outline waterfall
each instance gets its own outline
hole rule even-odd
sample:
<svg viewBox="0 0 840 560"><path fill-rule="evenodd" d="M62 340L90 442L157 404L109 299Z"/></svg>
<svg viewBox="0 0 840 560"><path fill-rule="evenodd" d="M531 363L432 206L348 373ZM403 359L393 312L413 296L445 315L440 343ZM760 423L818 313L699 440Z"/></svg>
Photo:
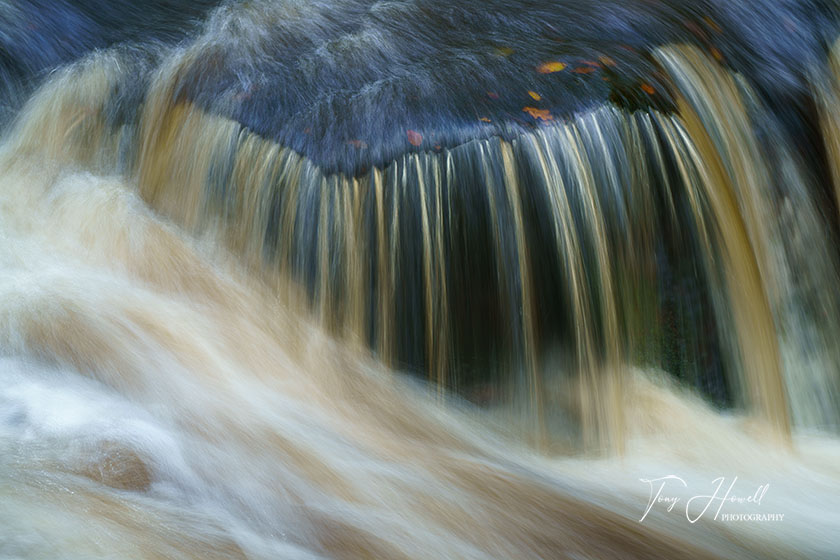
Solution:
<svg viewBox="0 0 840 560"><path fill-rule="evenodd" d="M585 2L264 1L132 3L0 1L0 118L5 122L0 156L0 558L830 558L836 551L840 409L840 251L840 12L831 2L762 0L745 7L707 0L687 8L676 2L589 0ZM762 499L722 502L720 511L762 522L730 523L696 505L721 479L734 495ZM676 508L655 500L657 480L666 488Z"/></svg>

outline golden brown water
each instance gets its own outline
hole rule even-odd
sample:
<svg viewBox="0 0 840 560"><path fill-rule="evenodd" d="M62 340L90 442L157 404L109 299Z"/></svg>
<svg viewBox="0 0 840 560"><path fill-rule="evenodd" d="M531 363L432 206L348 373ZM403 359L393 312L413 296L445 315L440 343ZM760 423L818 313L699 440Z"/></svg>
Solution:
<svg viewBox="0 0 840 560"><path fill-rule="evenodd" d="M0 159L0 340L5 353L0 368L0 556L34 558L830 558L838 549L838 442L837 265L826 220L789 145L768 151L755 134L762 109L747 83L692 46L666 46L655 53L678 99L676 113L601 107L513 138L476 140L454 148L411 154L357 176L325 173L305 157L177 97L175 83L205 47L200 43L170 55L151 84L137 128L110 126L104 108L123 71L117 54L99 53L55 76L30 100L4 142ZM656 293L657 236L684 235L711 293L720 346L735 396L733 409L717 410L660 370ZM464 367L453 278L471 265L450 258L462 232L452 225L466 188L481 194L487 207L494 278L486 281L510 338L492 367L493 398L480 410L450 395ZM657 505L643 521L650 479L675 473L692 484L670 489L687 501L722 476L748 488L771 484L759 512L785 515L784 522L726 523L706 515L697 523ZM533 245L534 191L545 201L550 247L564 275L557 294L569 310L570 342L552 349L543 322L537 276L545 265ZM405 327L397 301L415 295L426 385L403 375ZM813 83L822 104L823 133L837 180L837 84ZM784 169L784 193L770 187L776 170ZM221 193L215 191L221 161L229 162ZM417 270L405 270L407 250L416 256ZM481 181L466 185L467 168Z"/></svg>

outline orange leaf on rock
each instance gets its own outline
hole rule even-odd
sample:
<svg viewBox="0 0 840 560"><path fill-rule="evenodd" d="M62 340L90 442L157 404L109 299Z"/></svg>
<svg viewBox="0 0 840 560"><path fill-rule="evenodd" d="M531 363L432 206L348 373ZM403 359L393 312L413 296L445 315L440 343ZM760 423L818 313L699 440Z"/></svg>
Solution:
<svg viewBox="0 0 840 560"><path fill-rule="evenodd" d="M479 120L483 122L487 122L488 124L492 120L486 117L480 117Z"/></svg>
<svg viewBox="0 0 840 560"><path fill-rule="evenodd" d="M650 84L644 83L640 86L646 93L650 95L654 95L655 94L655 90Z"/></svg>
<svg viewBox="0 0 840 560"><path fill-rule="evenodd" d="M547 109L540 109L532 107L526 106L522 110L530 115L535 119L539 119L545 121L549 121L553 120L553 117Z"/></svg>
<svg viewBox="0 0 840 560"><path fill-rule="evenodd" d="M566 68L566 64L556 61L546 62L542 63L536 67L537 72L544 74L558 72L563 70Z"/></svg>
<svg viewBox="0 0 840 560"><path fill-rule="evenodd" d="M407 130L407 135L409 143L415 146L419 146L423 143L423 138L421 134L413 130Z"/></svg>
<svg viewBox="0 0 840 560"><path fill-rule="evenodd" d="M573 71L574 73L583 74L588 74L592 73L596 71L596 68L591 66L582 66L584 67L579 67L574 69Z"/></svg>
<svg viewBox="0 0 840 560"><path fill-rule="evenodd" d="M540 99L541 101L541 96L537 93L533 91L529 90L528 93L529 96L535 100L539 101Z"/></svg>
<svg viewBox="0 0 840 560"><path fill-rule="evenodd" d="M709 16L705 16L703 19L714 31L718 33L722 33L722 28L711 18Z"/></svg>

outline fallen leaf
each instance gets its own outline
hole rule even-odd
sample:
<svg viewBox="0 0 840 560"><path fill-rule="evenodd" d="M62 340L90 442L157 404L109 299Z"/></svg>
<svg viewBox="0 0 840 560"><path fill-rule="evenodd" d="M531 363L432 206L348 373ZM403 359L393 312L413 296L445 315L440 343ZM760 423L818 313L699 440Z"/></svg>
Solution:
<svg viewBox="0 0 840 560"><path fill-rule="evenodd" d="M491 119L490 119L486 117L480 117L479 120L483 122L488 122L486 123L492 122Z"/></svg>
<svg viewBox="0 0 840 560"><path fill-rule="evenodd" d="M574 69L573 71L574 73L583 74L588 74L592 73L596 71L596 67L586 66L582 66L584 67L579 67Z"/></svg>
<svg viewBox="0 0 840 560"><path fill-rule="evenodd" d="M703 41L708 41L706 30L702 28L696 23L692 21L685 21L684 24L689 31L694 35Z"/></svg>
<svg viewBox="0 0 840 560"><path fill-rule="evenodd" d="M504 46L505 47L496 47L496 53L502 56L507 57L511 55L515 52L513 48L508 47Z"/></svg>
<svg viewBox="0 0 840 560"><path fill-rule="evenodd" d="M535 100L539 101L542 97L537 93L533 91L529 90L528 92L529 96Z"/></svg>
<svg viewBox="0 0 840 560"><path fill-rule="evenodd" d="M492 99L496 100L500 97L498 93L494 92L487 92L487 96Z"/></svg>
<svg viewBox="0 0 840 560"><path fill-rule="evenodd" d="M616 62L611 58L607 56L603 55L602 55L600 56L599 57L599 61L605 66L616 66Z"/></svg>
<svg viewBox="0 0 840 560"><path fill-rule="evenodd" d="M535 119L539 119L545 121L549 121L553 120L553 117L547 109L540 109L526 106L522 110L527 113L531 115Z"/></svg>
<svg viewBox="0 0 840 560"><path fill-rule="evenodd" d="M563 70L566 68L566 64L556 61L551 62L546 62L542 63L536 67L537 72L544 74L558 72Z"/></svg>
<svg viewBox="0 0 840 560"><path fill-rule="evenodd" d="M421 134L413 130L407 130L407 135L409 143L415 146L419 146L423 143L423 138Z"/></svg>
<svg viewBox="0 0 840 560"><path fill-rule="evenodd" d="M711 18L708 16L704 16L704 20L715 32L719 33L723 32L720 26Z"/></svg>
<svg viewBox="0 0 840 560"><path fill-rule="evenodd" d="M641 86L642 90L646 92L646 93L650 95L654 95L655 94L655 90L650 84L644 83Z"/></svg>
<svg viewBox="0 0 840 560"><path fill-rule="evenodd" d="M711 47L711 53L714 58L719 62L723 62L723 56L721 52L715 47Z"/></svg>

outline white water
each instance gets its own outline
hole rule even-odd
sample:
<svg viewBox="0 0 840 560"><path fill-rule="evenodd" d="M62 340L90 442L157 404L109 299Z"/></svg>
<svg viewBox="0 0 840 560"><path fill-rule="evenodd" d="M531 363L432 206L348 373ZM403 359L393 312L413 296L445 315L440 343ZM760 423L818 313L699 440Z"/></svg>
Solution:
<svg viewBox="0 0 840 560"><path fill-rule="evenodd" d="M4 353L0 372L0 558L213 558L403 557L424 558L553 557L581 558L694 556L828 558L837 551L840 493L837 468L840 444L824 436L797 434L792 452L780 450L747 420L723 416L651 379L653 372L636 374L625 397L630 438L625 458L540 458L492 431L478 413L442 407L421 388L377 367L363 354L332 342L305 318L284 309L207 242L195 242L153 216L122 181L28 164L6 151L0 185L1 234L0 332ZM783 522L720 522L709 513L692 525L677 506L671 514L658 504L641 524L649 488L638 480L671 474L685 478L689 488L668 488L684 498L710 492L714 478L738 476L737 491L745 495L761 484L771 484L759 508L726 507L734 512L784 513Z"/></svg>
<svg viewBox="0 0 840 560"><path fill-rule="evenodd" d="M293 297L297 286L268 286L264 276L230 254L225 232L206 225L202 238L157 215L139 196L142 171L159 181L161 203L173 217L198 215L212 152L205 149L210 139L228 147L239 125L172 104L166 88L156 91L143 116L179 114L184 128L171 132L172 122L145 122L146 130L107 130L101 117L121 66L118 55L102 54L54 76L31 101L0 147L0 558L472 558L837 558L840 544L840 443L826 419L836 417L836 374L826 347L831 329L819 330L789 289L769 304L740 280L757 280L736 257L753 249L743 227L717 216L721 229L737 230L725 268L745 301L735 301L742 321L731 345L746 353L777 344L749 328L755 324L774 333L772 306L790 306L780 316L790 347L782 346L782 367L773 356L737 356L752 365L753 382L780 381L759 366L769 363L782 368L796 417L789 443L761 416L715 410L673 384L665 373L621 363L621 391L615 408L592 394L593 403L618 416L624 452L611 456L574 454L575 445L556 445L537 451L524 446L507 409L476 410L384 367L355 341L334 341ZM698 499L685 515L687 500L712 493L719 476L742 498L766 488L760 504L726 502L721 513L784 516L778 520L724 521ZM794 250L774 245L766 250L772 258L795 256L811 264L816 302L835 301L822 281L834 272L824 254L800 239ZM674 154L691 154L698 170L713 169L714 147L701 154L692 144L710 122L731 135L745 131L710 111L698 117L693 141L674 115L668 123L687 139ZM670 512L658 501L646 516L650 486L640 480L680 476L663 494L680 500ZM139 135L147 142L145 168L136 173L116 146L137 145ZM550 434L577 433L570 410L548 411ZM822 224L771 228L775 236L812 227L802 239L821 238ZM158 77L163 85L187 55L176 52ZM784 417L787 403L769 396L765 407ZM548 386L573 401L580 388ZM796 285L778 270L773 286ZM706 180L710 199L724 187ZM807 204L793 216L818 216ZM709 261L723 257L708 244ZM724 108L740 96L718 98ZM718 68L711 75L725 81L728 75ZM702 56L694 66L713 68Z"/></svg>

